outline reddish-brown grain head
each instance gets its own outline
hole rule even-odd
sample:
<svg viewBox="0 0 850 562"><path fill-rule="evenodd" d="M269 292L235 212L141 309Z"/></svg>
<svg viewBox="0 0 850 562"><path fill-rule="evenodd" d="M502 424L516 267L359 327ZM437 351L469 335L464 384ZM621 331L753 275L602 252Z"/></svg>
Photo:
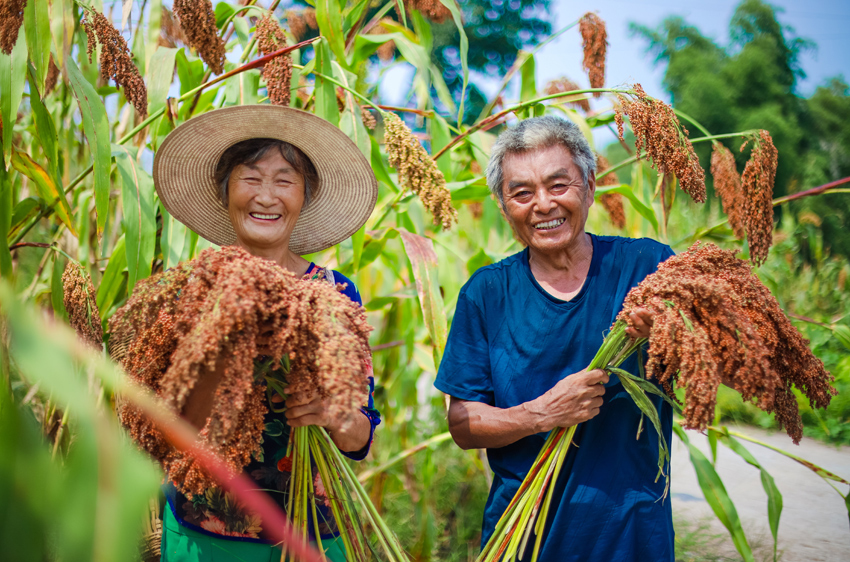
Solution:
<svg viewBox="0 0 850 562"><path fill-rule="evenodd" d="M262 73L263 78L266 82L270 102L275 105L290 106L292 63L289 53L275 57L265 64ZM258 23L256 29L256 36L258 40L258 46L261 54L267 55L284 48L288 45L285 35L277 22L271 14L266 14Z"/></svg>
<svg viewBox="0 0 850 562"><path fill-rule="evenodd" d="M741 178L744 203L745 221L750 257L754 264L761 265L766 259L772 242L773 224L773 191L778 160L778 153L768 132L762 129L754 139L752 151ZM742 149L749 141L742 145Z"/></svg>
<svg viewBox="0 0 850 562"><path fill-rule="evenodd" d="M592 12L588 12L580 19L579 26L582 38L583 58L582 68L587 72L591 88L603 88L605 83L605 73L607 44L607 32L605 23L601 18ZM594 96L598 98L602 94L595 91Z"/></svg>
<svg viewBox="0 0 850 562"><path fill-rule="evenodd" d="M174 0L173 9L178 18L189 45L197 51L202 59L214 73L220 74L224 71L225 47L223 39L219 36L211 0Z"/></svg>

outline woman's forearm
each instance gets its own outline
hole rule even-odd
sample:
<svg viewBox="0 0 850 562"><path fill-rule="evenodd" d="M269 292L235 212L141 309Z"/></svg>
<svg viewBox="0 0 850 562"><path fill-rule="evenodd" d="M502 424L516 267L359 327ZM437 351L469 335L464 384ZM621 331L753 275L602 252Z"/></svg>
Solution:
<svg viewBox="0 0 850 562"><path fill-rule="evenodd" d="M369 442L371 434L371 423L368 417L361 412L354 417L350 426L344 429L330 426L326 427L332 440L342 452L350 453L362 450Z"/></svg>

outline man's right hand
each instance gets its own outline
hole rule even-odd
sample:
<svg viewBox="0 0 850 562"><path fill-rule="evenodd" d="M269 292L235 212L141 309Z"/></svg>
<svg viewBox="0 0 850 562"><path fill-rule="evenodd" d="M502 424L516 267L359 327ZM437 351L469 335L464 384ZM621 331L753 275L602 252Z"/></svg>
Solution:
<svg viewBox="0 0 850 562"><path fill-rule="evenodd" d="M605 390L604 384L608 382L610 376L604 371L599 369L581 371L563 379L543 395L536 399L527 403L528 409L535 419L539 428L539 432L546 432L558 427L570 427L586 421L598 415L602 404Z"/></svg>

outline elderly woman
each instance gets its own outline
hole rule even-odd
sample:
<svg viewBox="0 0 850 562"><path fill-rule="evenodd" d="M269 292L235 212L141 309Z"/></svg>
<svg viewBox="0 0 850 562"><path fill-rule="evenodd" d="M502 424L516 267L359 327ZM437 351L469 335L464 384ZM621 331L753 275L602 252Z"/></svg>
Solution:
<svg viewBox="0 0 850 562"><path fill-rule="evenodd" d="M338 128L307 112L267 105L234 107L210 112L187 121L168 136L157 153L154 164L154 181L162 203L175 218L216 245L238 245L252 254L271 261L305 280L345 285L344 294L362 305L355 283L338 272L325 268L301 257L333 246L357 231L371 214L377 195L377 184L370 167L358 149ZM215 488L189 500L171 484L167 484L162 549L163 561L204 560L280 560L281 551L264 538L263 522L239 509L230 496ZM252 460L244 471L283 508L292 463L285 457L290 428L311 425L325 427L340 450L348 457L358 461L368 454L375 426L381 422L372 400L373 380L370 376L369 404L362 409L364 415L346 428L329 416L320 397L297 393L287 396L284 415L270 411L266 416L261 458ZM216 368L204 374L193 389L182 414L196 427L202 428L210 412L221 372ZM319 502L319 527L329 560L346 560L330 510Z"/></svg>
<svg viewBox="0 0 850 562"><path fill-rule="evenodd" d="M555 491L539 560L552 561L673 561L673 534L670 502L659 501L664 491L664 478L657 480L658 438L650 424L635 438L641 414L616 377L599 370L585 371L631 289L656 269L657 264L674 254L669 247L651 240L593 235L584 230L595 191L595 156L576 124L548 116L526 120L503 133L494 145L487 172L488 183L525 250L477 271L462 288L435 386L451 396L448 420L453 439L463 449L486 448L494 476L484 515L482 545L486 543L552 429L580 424ZM671 437L672 409L658 398L656 402L668 443ZM640 310L630 336L648 335L651 318L646 310ZM623 368L638 372L634 359Z"/></svg>

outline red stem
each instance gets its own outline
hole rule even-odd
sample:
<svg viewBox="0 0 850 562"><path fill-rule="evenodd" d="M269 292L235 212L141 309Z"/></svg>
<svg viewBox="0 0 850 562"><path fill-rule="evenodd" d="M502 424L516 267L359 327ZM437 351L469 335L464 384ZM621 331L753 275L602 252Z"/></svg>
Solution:
<svg viewBox="0 0 850 562"><path fill-rule="evenodd" d="M52 244L46 243L22 242L20 243L14 244L9 247L10 252L22 247L50 248Z"/></svg>
<svg viewBox="0 0 850 562"><path fill-rule="evenodd" d="M800 192L772 200L774 206L782 204L786 202L806 197L808 196L820 194L838 186L850 183L850 176Z"/></svg>

